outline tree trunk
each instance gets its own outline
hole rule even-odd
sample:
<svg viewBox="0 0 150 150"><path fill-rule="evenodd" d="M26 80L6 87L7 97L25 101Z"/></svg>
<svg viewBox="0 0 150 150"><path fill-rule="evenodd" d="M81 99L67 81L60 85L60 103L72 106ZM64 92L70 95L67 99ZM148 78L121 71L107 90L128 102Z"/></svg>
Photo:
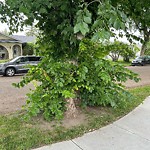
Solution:
<svg viewBox="0 0 150 150"><path fill-rule="evenodd" d="M144 31L144 41L141 48L140 56L143 56L144 55L146 50L147 44L149 42L149 38L150 34L147 30L147 28L145 28Z"/></svg>
<svg viewBox="0 0 150 150"><path fill-rule="evenodd" d="M130 58L129 57L125 57L123 58L124 62L130 62Z"/></svg>
<svg viewBox="0 0 150 150"><path fill-rule="evenodd" d="M65 116L68 118L76 118L78 114L78 112L73 98L70 98L66 99L67 104L66 105L67 111L66 109Z"/></svg>
<svg viewBox="0 0 150 150"><path fill-rule="evenodd" d="M142 45L140 53L140 56L143 56L145 53L146 48L146 44L145 41Z"/></svg>

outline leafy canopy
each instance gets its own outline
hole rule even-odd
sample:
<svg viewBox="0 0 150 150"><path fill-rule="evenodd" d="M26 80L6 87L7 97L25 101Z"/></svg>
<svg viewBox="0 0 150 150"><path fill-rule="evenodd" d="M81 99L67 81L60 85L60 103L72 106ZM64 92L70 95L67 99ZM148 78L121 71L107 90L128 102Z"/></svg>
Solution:
<svg viewBox="0 0 150 150"><path fill-rule="evenodd" d="M20 1L22 0L6 0L4 5L1 1L1 8L0 12L1 16L1 20L8 23L12 31L17 31L20 24L21 25L32 25L36 20L36 26L39 30L43 31L43 35L48 34L50 40L54 40L59 42L64 48L66 42L72 45L76 45L76 34L81 32L83 36L88 36L92 34L93 39L96 40L110 38L111 34L110 28L112 27L118 29L122 29L125 27L124 23L127 18L125 14L116 7L112 7L111 1L107 0L100 1L100 0L89 1L87 0L77 0L73 1L67 0L59 0L55 1L49 0L44 0L44 4L42 0L35 1L29 0ZM61 42L59 41L62 36ZM62 38L63 40L65 42L62 42Z"/></svg>
<svg viewBox="0 0 150 150"><path fill-rule="evenodd" d="M150 15L149 17L150 11L150 1L148 0L116 0L118 1L114 1L113 6L117 6L128 16L128 20L126 24L126 35L130 40L134 39L136 40L140 40L142 44L141 52L141 56L142 54L143 56L146 49L146 46L148 42L150 39ZM135 29L139 31L140 32L142 36L141 37L137 37L134 33L132 35L129 31L131 30L134 31Z"/></svg>

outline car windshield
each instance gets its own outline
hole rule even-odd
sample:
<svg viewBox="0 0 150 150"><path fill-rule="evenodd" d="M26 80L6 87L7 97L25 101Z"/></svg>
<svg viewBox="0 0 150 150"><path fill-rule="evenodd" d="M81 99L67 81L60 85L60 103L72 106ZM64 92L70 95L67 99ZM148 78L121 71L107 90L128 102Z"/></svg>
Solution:
<svg viewBox="0 0 150 150"><path fill-rule="evenodd" d="M8 62L14 62L20 58L21 57L17 57L12 59Z"/></svg>
<svg viewBox="0 0 150 150"><path fill-rule="evenodd" d="M139 57L137 57L136 60L141 60L145 58L146 57L141 56Z"/></svg>

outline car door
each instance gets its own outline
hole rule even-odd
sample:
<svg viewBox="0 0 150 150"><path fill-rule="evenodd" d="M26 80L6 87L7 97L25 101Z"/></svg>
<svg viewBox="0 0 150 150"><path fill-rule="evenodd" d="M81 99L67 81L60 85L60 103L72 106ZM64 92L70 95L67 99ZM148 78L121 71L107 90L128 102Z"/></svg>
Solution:
<svg viewBox="0 0 150 150"><path fill-rule="evenodd" d="M33 66L38 66L36 65L40 62L40 58L42 57L31 56L29 58L28 56L29 62L29 64Z"/></svg>
<svg viewBox="0 0 150 150"><path fill-rule="evenodd" d="M150 57L149 56L145 56L144 59L144 64L150 64Z"/></svg>
<svg viewBox="0 0 150 150"><path fill-rule="evenodd" d="M150 56L147 56L147 64L150 64Z"/></svg>
<svg viewBox="0 0 150 150"><path fill-rule="evenodd" d="M27 68L28 61L29 63L28 57L20 57L16 62L16 66L15 64L17 72L20 73L26 73L28 70L28 66Z"/></svg>

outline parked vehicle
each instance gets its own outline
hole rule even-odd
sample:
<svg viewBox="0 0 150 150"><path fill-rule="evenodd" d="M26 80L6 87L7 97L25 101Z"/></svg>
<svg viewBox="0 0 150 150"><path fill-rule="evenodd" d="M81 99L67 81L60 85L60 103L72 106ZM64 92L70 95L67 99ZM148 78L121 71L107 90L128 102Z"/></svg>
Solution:
<svg viewBox="0 0 150 150"><path fill-rule="evenodd" d="M142 66L148 64L150 64L150 56L142 56L138 57L134 60L133 60L131 65L133 66L137 65L141 65Z"/></svg>
<svg viewBox="0 0 150 150"><path fill-rule="evenodd" d="M40 62L41 58L40 56L21 56L17 57L8 62L4 63L0 63L0 75L13 76L16 74L25 73L27 73L29 69L29 65L36 65Z"/></svg>

